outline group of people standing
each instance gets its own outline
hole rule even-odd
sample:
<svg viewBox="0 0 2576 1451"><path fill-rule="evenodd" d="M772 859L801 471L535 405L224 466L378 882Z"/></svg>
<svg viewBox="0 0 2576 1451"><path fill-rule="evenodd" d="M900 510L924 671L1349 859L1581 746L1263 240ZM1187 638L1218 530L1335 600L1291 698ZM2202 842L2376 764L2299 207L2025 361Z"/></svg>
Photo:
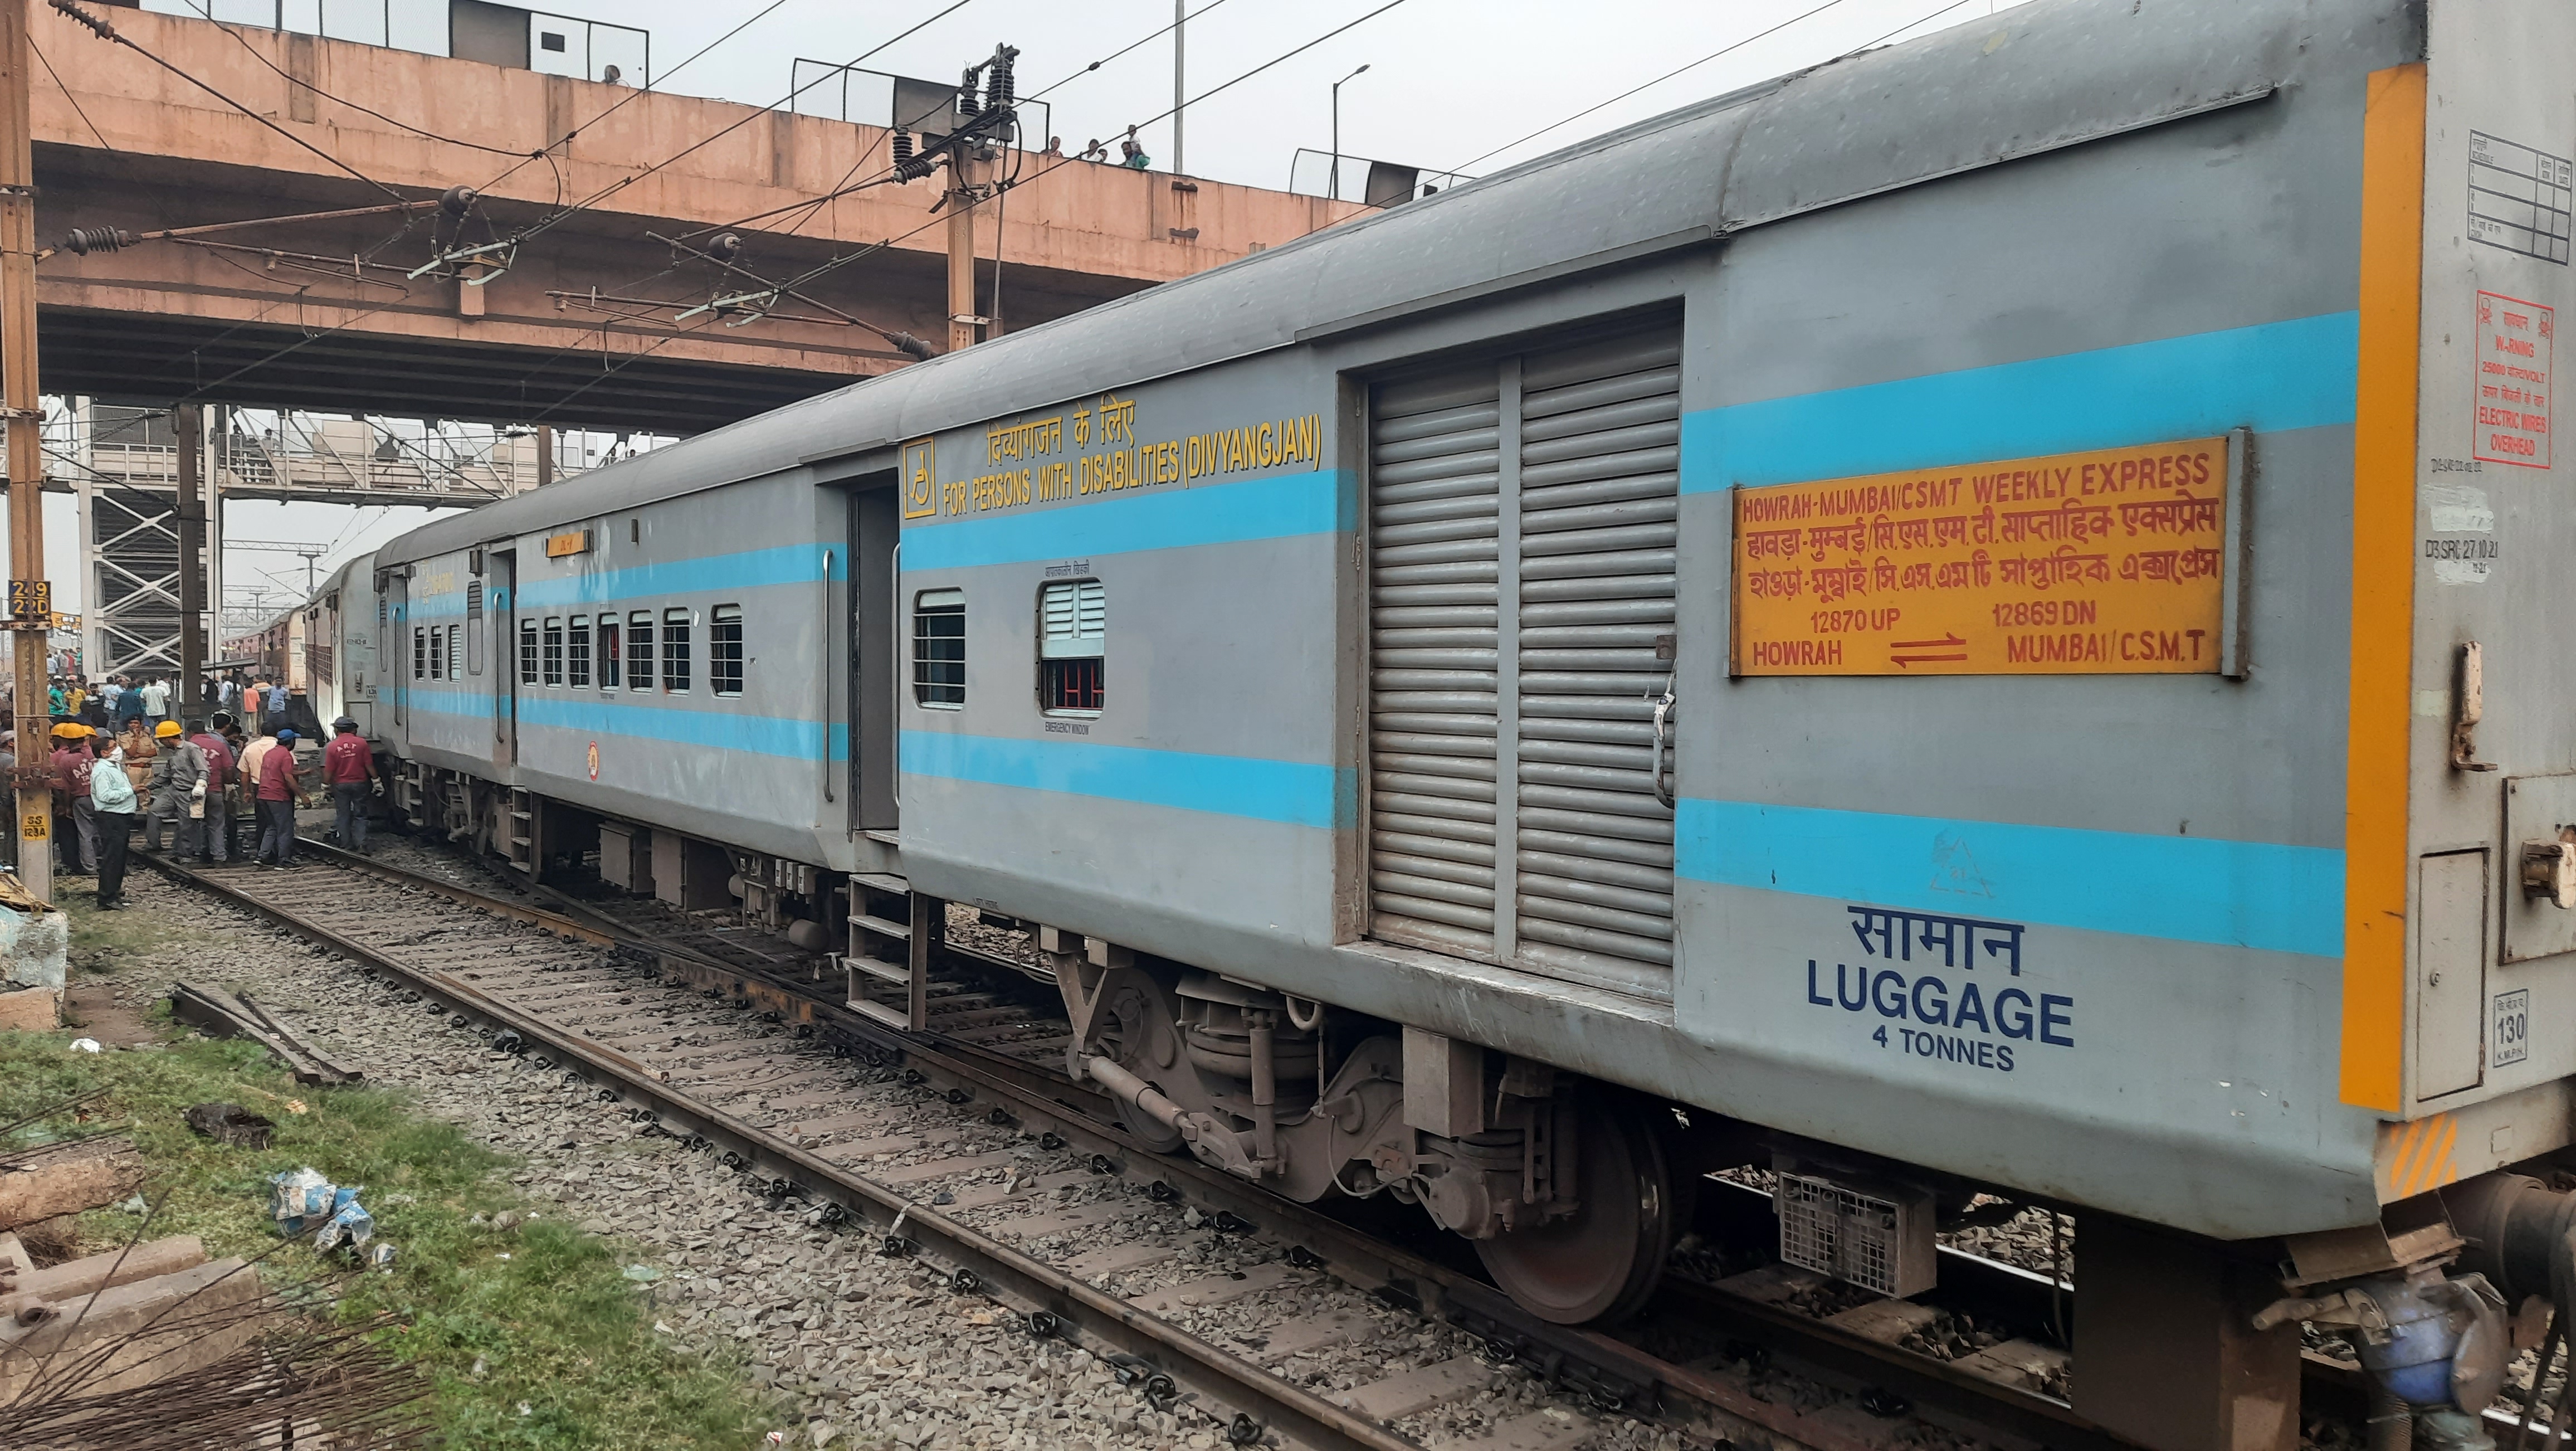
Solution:
<svg viewBox="0 0 2576 1451"><path fill-rule="evenodd" d="M76 675L53 677L48 687L47 712L55 721L88 724L94 731L122 733L132 721L141 720L148 732L167 722L187 723L220 713L238 717L250 731L286 725L294 704L293 693L284 682L238 674L204 681L196 707L192 710L178 684L163 678L113 674L95 682ZM14 714L14 690L0 690L8 712Z"/></svg>
<svg viewBox="0 0 2576 1451"><path fill-rule="evenodd" d="M228 846L247 845L255 867L295 869L295 809L319 801L307 778L317 772L336 802L338 842L347 849L364 851L367 801L381 785L370 748L353 718L335 720L334 737L314 758L301 760L282 704L264 713L274 730L218 710L203 720L163 720L147 729L134 717L122 733L108 734L80 720L61 720L51 727L58 868L69 875L96 871L98 906L121 908L127 855L139 815L148 851L163 851L165 835L176 854L210 864L232 859ZM0 730L0 766L16 766L16 732ZM240 806L250 806L254 821L247 828L238 819Z"/></svg>

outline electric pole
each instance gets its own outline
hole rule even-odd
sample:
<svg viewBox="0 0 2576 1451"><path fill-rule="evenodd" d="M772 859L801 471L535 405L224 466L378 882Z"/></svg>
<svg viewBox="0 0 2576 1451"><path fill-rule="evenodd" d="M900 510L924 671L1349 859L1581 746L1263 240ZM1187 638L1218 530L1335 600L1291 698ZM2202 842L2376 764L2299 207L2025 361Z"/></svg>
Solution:
<svg viewBox="0 0 2576 1451"><path fill-rule="evenodd" d="M179 679L174 683L179 705L173 715L183 719L202 714L202 684L207 652L206 631L199 618L207 610L204 573L206 515L202 479L205 450L205 405L179 404L173 411L177 463L176 506L178 553Z"/></svg>
<svg viewBox="0 0 2576 1451"><path fill-rule="evenodd" d="M1176 179L1186 175L1184 139L1185 101L1185 52L1184 29L1186 0L1175 0L1174 45L1174 85L1172 174Z"/></svg>
<svg viewBox="0 0 2576 1451"><path fill-rule="evenodd" d="M35 280L34 180L32 162L30 0L0 0L0 409L4 409L11 552L8 611L14 642L17 748L17 798L19 874L28 892L48 902L53 890L51 770L44 766L50 746L47 665L52 602L45 570Z"/></svg>
<svg viewBox="0 0 2576 1451"><path fill-rule="evenodd" d="M948 352L974 346L991 320L976 312L974 212L986 187L987 147L1007 140L1016 121L1014 71L1017 49L999 45L990 59L966 69L957 96L963 115L946 134L915 153L911 136L899 126L892 139L896 177L908 181L926 178L944 159L952 182L939 203L948 209Z"/></svg>
<svg viewBox="0 0 2576 1451"><path fill-rule="evenodd" d="M972 144L958 146L948 155L952 182L948 195L948 261L947 286L949 315L948 352L959 352L978 342L981 319L976 313L974 210L978 200L976 184L978 167L974 161Z"/></svg>

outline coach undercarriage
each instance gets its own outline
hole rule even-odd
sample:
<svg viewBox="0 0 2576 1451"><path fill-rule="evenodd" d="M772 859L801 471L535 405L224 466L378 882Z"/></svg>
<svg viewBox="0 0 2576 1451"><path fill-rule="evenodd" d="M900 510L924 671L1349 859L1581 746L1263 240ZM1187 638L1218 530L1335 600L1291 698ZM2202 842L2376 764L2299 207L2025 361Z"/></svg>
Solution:
<svg viewBox="0 0 2576 1451"><path fill-rule="evenodd" d="M1116 1097L1126 1127L1145 1148L1181 1152L1295 1200L1383 1194L1422 1207L1436 1224L1470 1239L1497 1283L1523 1305L1559 1324L1620 1319L1651 1298L1678 1226L1674 1185L1649 1111L1608 1089L1538 1063L1220 976L1040 928L1040 956L1055 973L1076 1035L1069 1066Z"/></svg>

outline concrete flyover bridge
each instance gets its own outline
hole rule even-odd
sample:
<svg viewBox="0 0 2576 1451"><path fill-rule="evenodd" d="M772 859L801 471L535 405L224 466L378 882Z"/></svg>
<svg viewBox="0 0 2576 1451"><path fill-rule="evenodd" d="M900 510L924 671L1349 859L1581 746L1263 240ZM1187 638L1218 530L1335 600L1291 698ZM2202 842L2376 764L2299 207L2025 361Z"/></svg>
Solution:
<svg viewBox="0 0 2576 1451"><path fill-rule="evenodd" d="M904 364L909 358L870 326L946 344L946 228L934 213L946 176L817 198L889 169L889 129L415 51L82 3L133 45L108 42L47 5L31 7L40 64L32 82L40 247L38 313L47 393L691 433ZM1002 322L1024 327L1305 234L1362 208L1347 203L1084 162L1005 154L998 169L1022 177L1001 209ZM891 237L891 246L821 278L762 317L686 311ZM479 196L462 219L434 206L141 240L159 230L434 200L462 185ZM411 274L440 255L513 238L570 202L605 194L518 244ZM994 206L979 208L979 301L991 296ZM659 239L707 247L726 229L741 238L730 267ZM63 244L74 230L142 239L78 256Z"/></svg>

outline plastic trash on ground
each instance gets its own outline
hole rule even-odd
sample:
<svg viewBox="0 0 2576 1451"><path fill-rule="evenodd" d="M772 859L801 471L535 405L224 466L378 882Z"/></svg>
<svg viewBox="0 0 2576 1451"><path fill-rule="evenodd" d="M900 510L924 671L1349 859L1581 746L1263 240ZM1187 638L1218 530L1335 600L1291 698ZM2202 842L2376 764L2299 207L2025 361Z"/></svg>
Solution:
<svg viewBox="0 0 2576 1451"><path fill-rule="evenodd" d="M310 1167L272 1174L272 1215L283 1235L300 1235L313 1230L315 1248L324 1251L343 1244L363 1248L373 1236L373 1217L357 1202L362 1186L336 1186Z"/></svg>
<svg viewBox="0 0 2576 1451"><path fill-rule="evenodd" d="M356 1201L362 1185L335 1188L332 1213L315 1234L314 1245L317 1250L329 1250L343 1243L356 1247L364 1247L373 1236L373 1217Z"/></svg>
<svg viewBox="0 0 2576 1451"><path fill-rule="evenodd" d="M68 1046L69 1050L95 1054L103 1051L102 1046L96 1039L84 1037L72 1041Z"/></svg>

